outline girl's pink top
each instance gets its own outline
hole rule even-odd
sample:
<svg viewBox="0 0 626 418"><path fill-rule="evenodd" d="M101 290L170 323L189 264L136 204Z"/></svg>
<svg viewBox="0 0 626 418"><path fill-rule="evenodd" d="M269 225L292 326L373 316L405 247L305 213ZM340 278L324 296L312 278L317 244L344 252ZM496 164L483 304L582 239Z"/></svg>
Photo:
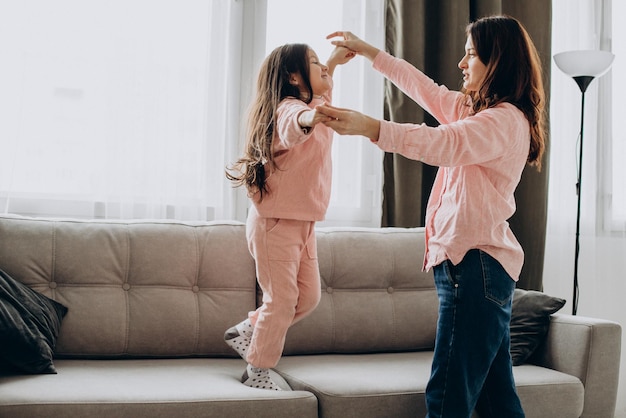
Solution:
<svg viewBox="0 0 626 418"><path fill-rule="evenodd" d="M512 104L504 103L471 115L463 94L438 85L406 61L394 57L384 52L379 52L372 65L440 122L440 126L432 127L421 124L405 124L382 121L377 145L384 151L397 153L439 168L428 202L425 227L426 247L424 266L426 270L448 259L456 266L470 249L480 249L497 259L512 278L517 281L524 261L524 254L507 221L516 211L514 194L527 160L530 144L530 131L529 122L521 111Z"/></svg>
<svg viewBox="0 0 626 418"><path fill-rule="evenodd" d="M331 90L320 99L315 99L309 104L295 98L287 98L281 101L276 111L276 124L273 142L274 159L277 167L271 172L266 164L266 179L270 193L264 193L262 201L258 192L252 196L252 200L260 216L268 218L280 218L310 221L320 221L324 219L330 199L332 175L332 165L331 154L333 131L320 122L308 133L298 124L298 117L301 112L312 109L321 104L331 102Z"/></svg>

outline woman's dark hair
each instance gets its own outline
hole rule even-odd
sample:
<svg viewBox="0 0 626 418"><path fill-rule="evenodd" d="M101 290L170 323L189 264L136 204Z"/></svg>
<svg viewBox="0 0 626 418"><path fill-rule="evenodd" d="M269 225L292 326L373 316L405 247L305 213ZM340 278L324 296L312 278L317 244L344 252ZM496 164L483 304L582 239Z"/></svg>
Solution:
<svg viewBox="0 0 626 418"><path fill-rule="evenodd" d="M256 88L256 95L252 103L248 114L245 151L243 156L234 163L231 167L227 167L226 177L233 182L235 186L245 185L250 195L259 191L261 200L264 194L269 192L266 182L266 166L272 169L276 168L272 150L272 141L274 136L276 111L279 103L287 97L294 97L310 103L313 98L313 92L310 80L308 52L310 48L305 44L287 44L276 48L267 56L260 68ZM301 94L299 86L290 84L290 79L295 74L300 74L304 87L308 94Z"/></svg>
<svg viewBox="0 0 626 418"><path fill-rule="evenodd" d="M514 18L507 16L492 16L479 19L467 26L466 33L471 39L478 57L487 67L485 77L479 90L466 93L472 98L472 109L474 113L504 102L512 103L523 112L530 124L530 147L527 162L540 168L545 146L545 97L543 85L541 63L536 48L524 27Z"/></svg>

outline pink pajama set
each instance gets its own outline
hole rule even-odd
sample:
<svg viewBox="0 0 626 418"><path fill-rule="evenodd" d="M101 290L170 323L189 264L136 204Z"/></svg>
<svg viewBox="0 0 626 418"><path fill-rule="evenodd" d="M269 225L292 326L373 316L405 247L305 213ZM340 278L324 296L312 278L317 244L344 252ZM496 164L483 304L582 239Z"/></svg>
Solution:
<svg viewBox="0 0 626 418"><path fill-rule="evenodd" d="M255 259L257 279L263 294L262 306L248 314L255 329L247 353L247 362L257 368L273 368L282 356L286 335L289 327L313 311L319 303L321 291L314 224L324 219L330 198L332 174L331 151L333 131L320 123L307 133L300 126L297 119L300 113L324 102L330 103L330 92L321 99L315 99L309 104L294 98L286 98L278 105L273 145L276 168L265 173L269 192L259 202L259 192L252 196L253 205L250 209L247 221L247 238L250 251Z"/></svg>

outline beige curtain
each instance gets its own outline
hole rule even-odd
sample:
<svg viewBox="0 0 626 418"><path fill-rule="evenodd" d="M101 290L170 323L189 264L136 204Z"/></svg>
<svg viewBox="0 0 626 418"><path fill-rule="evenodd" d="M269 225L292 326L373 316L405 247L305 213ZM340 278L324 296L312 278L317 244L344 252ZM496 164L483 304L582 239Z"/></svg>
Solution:
<svg viewBox="0 0 626 418"><path fill-rule="evenodd" d="M437 82L451 89L460 89L461 77L457 64L463 54L465 42L465 26L471 21L483 16L498 14L506 14L515 17L525 25L537 47L544 66L545 93L549 93L549 74L551 54L551 1L541 0L386 0L386 48L392 55L403 58L422 70ZM511 227L525 251L525 262L518 287L541 291L546 227L549 148L545 154L541 173L532 167L527 167L516 192L517 212L510 220ZM424 225L426 205L437 168L413 161L396 154L386 154L384 158L384 173L382 226L414 227ZM436 121L387 81L385 88L385 118L397 122L425 123L436 127Z"/></svg>

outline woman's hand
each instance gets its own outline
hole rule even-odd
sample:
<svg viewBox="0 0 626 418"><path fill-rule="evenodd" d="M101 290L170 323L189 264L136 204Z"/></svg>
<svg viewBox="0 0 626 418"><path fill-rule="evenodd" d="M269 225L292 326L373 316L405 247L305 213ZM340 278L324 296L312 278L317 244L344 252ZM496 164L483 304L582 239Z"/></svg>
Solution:
<svg viewBox="0 0 626 418"><path fill-rule="evenodd" d="M337 31L325 37L329 39L337 37L342 37L342 40L333 40L331 43L336 46L345 47L353 51L357 54L362 55L372 61L380 51L379 49L367 43L348 31Z"/></svg>
<svg viewBox="0 0 626 418"><path fill-rule="evenodd" d="M320 114L325 115L327 118L323 123L341 135L361 135L371 139L372 141L377 142L380 130L380 121L356 111L348 109L339 108L326 104L316 106L316 111Z"/></svg>

